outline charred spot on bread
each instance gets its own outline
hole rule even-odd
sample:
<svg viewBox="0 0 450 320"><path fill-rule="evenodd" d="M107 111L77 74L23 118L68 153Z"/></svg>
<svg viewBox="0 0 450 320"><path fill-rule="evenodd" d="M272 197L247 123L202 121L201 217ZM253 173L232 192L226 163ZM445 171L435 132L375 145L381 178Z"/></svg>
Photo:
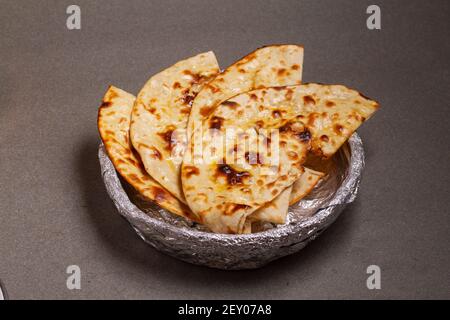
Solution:
<svg viewBox="0 0 450 320"><path fill-rule="evenodd" d="M165 190L160 187L156 186L152 186L151 190L154 196L155 201L158 202L163 202L169 198L170 196L170 194Z"/></svg>
<svg viewBox="0 0 450 320"><path fill-rule="evenodd" d="M204 117L206 118L211 112L213 108L211 107L202 107L200 110L200 114Z"/></svg>
<svg viewBox="0 0 450 320"><path fill-rule="evenodd" d="M155 159L162 160L162 156L160 151L156 148L154 147L150 147L151 153L151 155L150 156Z"/></svg>
<svg viewBox="0 0 450 320"><path fill-rule="evenodd" d="M289 151L288 154L289 159L292 160L296 160L298 159L298 155L297 152L293 151Z"/></svg>
<svg viewBox="0 0 450 320"><path fill-rule="evenodd" d="M306 128L304 128L304 130L295 134L295 135L299 140L303 142L307 142L311 140L311 135L310 131Z"/></svg>
<svg viewBox="0 0 450 320"><path fill-rule="evenodd" d="M192 80L191 79L191 84L201 83L203 81L207 78L207 76L197 73L192 72L192 71L188 69L183 71L183 74L186 75L190 76Z"/></svg>
<svg viewBox="0 0 450 320"><path fill-rule="evenodd" d="M373 100L371 99L362 93L360 92L358 92L359 96L360 96L365 99L368 100Z"/></svg>
<svg viewBox="0 0 450 320"><path fill-rule="evenodd" d="M187 93L186 92L182 98L183 103L187 105L192 106L193 100L195 99L195 95Z"/></svg>
<svg viewBox="0 0 450 320"><path fill-rule="evenodd" d="M261 128L264 127L264 121L262 120L257 120L255 124L257 128Z"/></svg>
<svg viewBox="0 0 450 320"><path fill-rule="evenodd" d="M227 215L233 215L236 211L241 210L245 210L250 208L250 206L242 204L232 203L226 203L225 206L224 214Z"/></svg>
<svg viewBox="0 0 450 320"><path fill-rule="evenodd" d="M298 122L289 122L283 126L279 128L280 133L285 133L289 132L293 134L293 136L300 140L302 142L307 142L312 139L311 138L311 134L307 127L305 127L302 123Z"/></svg>
<svg viewBox="0 0 450 320"><path fill-rule="evenodd" d="M175 127L171 125L166 128L166 131L157 133L160 137L166 144L165 150L171 151L174 145L176 144L176 140L173 134L175 130Z"/></svg>
<svg viewBox="0 0 450 320"><path fill-rule="evenodd" d="M238 185L243 184L244 177L245 178L246 178L250 176L249 172L245 171L240 171L240 172L233 169L233 168L226 164L221 164L217 166L216 175L217 176L224 176L226 179L228 184L233 186L234 185Z"/></svg>
<svg viewBox="0 0 450 320"><path fill-rule="evenodd" d="M292 100L293 95L293 91L292 89L288 89L286 92L285 98L287 99L285 100Z"/></svg>
<svg viewBox="0 0 450 320"><path fill-rule="evenodd" d="M235 108L239 106L239 104L233 101L226 101L221 104L231 108Z"/></svg>
<svg viewBox="0 0 450 320"><path fill-rule="evenodd" d="M103 100L101 104L100 108L107 108L111 106L112 104L112 102L111 101L107 101Z"/></svg>
<svg viewBox="0 0 450 320"><path fill-rule="evenodd" d="M326 135L322 135L320 138L320 140L324 142L328 142L329 141L329 137Z"/></svg>
<svg viewBox="0 0 450 320"><path fill-rule="evenodd" d="M281 77L282 76L286 75L288 72L285 68L281 68L277 71L277 75Z"/></svg>
<svg viewBox="0 0 450 320"><path fill-rule="evenodd" d="M258 100L258 98L256 94L252 93L251 95L250 93L250 100L254 100L254 101Z"/></svg>
<svg viewBox="0 0 450 320"><path fill-rule="evenodd" d="M281 113L280 110L277 109L277 110L272 111L272 114L273 118L279 118L281 117Z"/></svg>
<svg viewBox="0 0 450 320"><path fill-rule="evenodd" d="M303 97L303 101L305 105L314 105L316 104L316 100L310 95L306 95Z"/></svg>
<svg viewBox="0 0 450 320"><path fill-rule="evenodd" d="M183 174L186 178L190 178L193 175L199 175L199 173L200 173L198 168L194 166L188 166L188 165L183 168Z"/></svg>
<svg viewBox="0 0 450 320"><path fill-rule="evenodd" d="M224 120L223 118L215 116L214 116L209 120L210 128L211 129L215 129L219 130L222 127Z"/></svg>

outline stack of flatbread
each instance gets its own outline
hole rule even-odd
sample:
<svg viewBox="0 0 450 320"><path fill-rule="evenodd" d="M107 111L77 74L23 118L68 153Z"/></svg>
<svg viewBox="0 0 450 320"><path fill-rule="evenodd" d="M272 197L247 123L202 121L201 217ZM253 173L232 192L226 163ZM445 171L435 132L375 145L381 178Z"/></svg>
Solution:
<svg viewBox="0 0 450 320"><path fill-rule="evenodd" d="M151 77L136 97L111 85L104 97L98 115L98 128L108 154L118 172L144 198L175 214L207 226L212 232L239 234L252 232L252 224L264 222L279 224L285 223L289 206L303 199L326 174L308 167L307 159L328 159L333 156L358 127L377 110L378 104L357 92L342 85L302 84L303 48L297 45L277 45L260 48L221 71L213 52L202 53L181 61Z"/></svg>

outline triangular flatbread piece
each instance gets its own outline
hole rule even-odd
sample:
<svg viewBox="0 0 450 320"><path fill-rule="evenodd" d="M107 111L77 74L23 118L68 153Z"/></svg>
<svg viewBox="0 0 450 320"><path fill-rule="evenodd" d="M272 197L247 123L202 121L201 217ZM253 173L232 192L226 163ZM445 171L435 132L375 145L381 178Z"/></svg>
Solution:
<svg viewBox="0 0 450 320"><path fill-rule="evenodd" d="M132 113L132 119L130 132L133 145L139 154L148 173L171 193L181 201L185 202L180 183L180 167L186 142L186 127L192 102L203 86L219 72L219 67L213 52L206 52L181 61L151 77L138 94Z"/></svg>
<svg viewBox="0 0 450 320"><path fill-rule="evenodd" d="M98 129L108 155L120 175L133 187L138 191L143 198L149 201L153 201L161 207L171 212L180 216L195 220L195 216L191 213L190 209L171 194L165 189L146 172L138 156L133 149L129 137L129 131L132 107L135 101L134 96L118 88L111 86L106 93L98 112Z"/></svg>

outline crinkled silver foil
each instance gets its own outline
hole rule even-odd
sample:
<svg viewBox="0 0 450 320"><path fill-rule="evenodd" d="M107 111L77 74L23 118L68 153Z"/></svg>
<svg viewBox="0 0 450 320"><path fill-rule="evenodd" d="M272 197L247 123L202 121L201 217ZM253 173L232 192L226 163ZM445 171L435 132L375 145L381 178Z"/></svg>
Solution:
<svg viewBox="0 0 450 320"><path fill-rule="evenodd" d="M155 248L171 256L190 263L221 269L233 270L258 268L274 260L298 251L304 247L324 230L333 223L347 204L353 202L357 194L362 171L364 164L364 153L361 138L355 133L333 158L333 167L325 179L318 184L308 197L290 207L286 224L278 225L265 224L260 226L262 231L244 235L236 235L216 234L208 231L205 227L176 216L151 203L141 200L135 190L120 179L102 144L99 148L99 157L103 179L108 193L121 215L126 218L140 237Z"/></svg>

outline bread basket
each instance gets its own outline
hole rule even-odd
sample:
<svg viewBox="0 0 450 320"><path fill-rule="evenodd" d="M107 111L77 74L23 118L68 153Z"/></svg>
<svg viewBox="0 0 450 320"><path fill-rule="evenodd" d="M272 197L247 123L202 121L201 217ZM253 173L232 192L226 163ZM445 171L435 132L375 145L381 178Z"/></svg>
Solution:
<svg viewBox="0 0 450 320"><path fill-rule="evenodd" d="M220 269L233 270L258 268L276 259L299 251L335 221L346 205L354 201L356 197L364 163L364 155L362 141L356 133L340 149L334 157L335 168L322 183L319 183L309 196L289 208L288 220L286 224L277 226L269 225L264 227L264 231L250 234L240 235L217 234L209 232L201 226L175 216L151 203L146 203L140 200L133 190L119 177L102 144L99 148L99 158L102 176L106 187L107 192L122 216L127 219L138 235L147 243L158 250L178 259L191 263ZM153 254L150 249L147 254Z"/></svg>

